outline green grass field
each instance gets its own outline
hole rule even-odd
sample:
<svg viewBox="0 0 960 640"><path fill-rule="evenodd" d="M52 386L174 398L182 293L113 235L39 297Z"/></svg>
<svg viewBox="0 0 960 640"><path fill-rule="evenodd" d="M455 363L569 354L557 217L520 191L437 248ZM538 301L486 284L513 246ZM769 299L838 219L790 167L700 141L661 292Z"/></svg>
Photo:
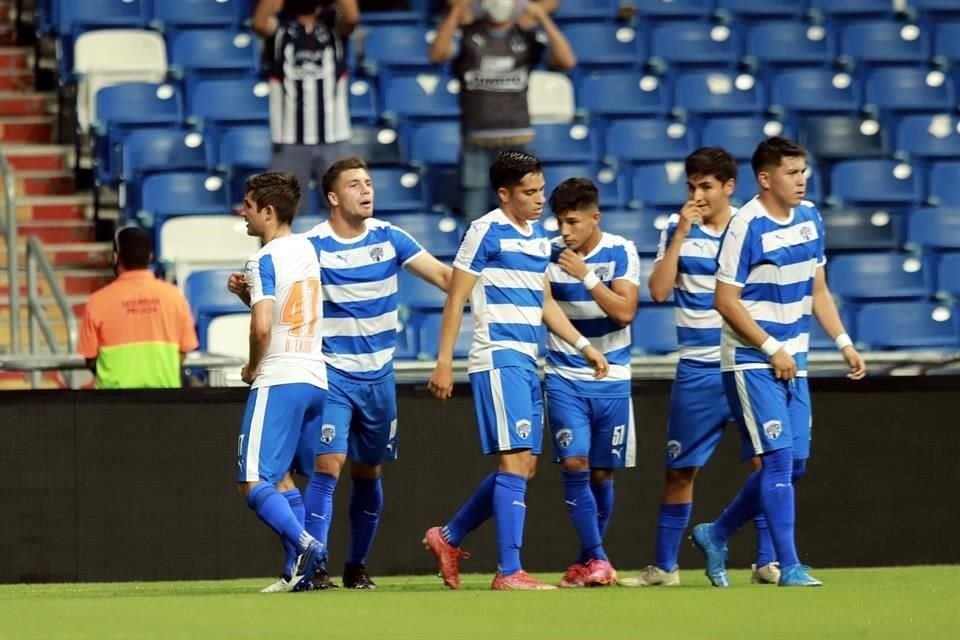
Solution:
<svg viewBox="0 0 960 640"><path fill-rule="evenodd" d="M750 584L747 571L731 571L732 587L724 591L709 587L700 571L685 570L680 588L627 589L622 587L531 593L489 592L490 575L466 575L462 592L445 591L438 578L421 576L381 578L376 592L317 592L298 594L257 594L269 578L225 581L108 584L0 585L0 639L174 639L178 638L283 640L297 638L481 638L488 640L515 638L760 638L817 640L822 639L894 638L900 639L956 638L960 624L960 566L936 567L814 571L826 586L818 589L785 589ZM541 575L554 581L560 575Z"/></svg>

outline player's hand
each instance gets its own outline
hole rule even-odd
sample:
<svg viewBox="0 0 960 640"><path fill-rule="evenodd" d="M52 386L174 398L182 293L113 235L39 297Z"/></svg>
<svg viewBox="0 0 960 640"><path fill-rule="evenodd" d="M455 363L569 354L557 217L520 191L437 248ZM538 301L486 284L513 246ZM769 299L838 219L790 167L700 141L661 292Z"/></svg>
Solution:
<svg viewBox="0 0 960 640"><path fill-rule="evenodd" d="M531 0L527 5L523 14L535 20L538 24L542 24L547 17L547 13L540 3L534 0Z"/></svg>
<svg viewBox="0 0 960 640"><path fill-rule="evenodd" d="M452 363L446 362L438 362L428 382L427 386L436 399L445 400L452 396L453 384L453 376Z"/></svg>
<svg viewBox="0 0 960 640"><path fill-rule="evenodd" d="M685 203L679 214L679 220L677 228L675 232L680 234L684 237L689 234L690 230L694 225L698 225L702 223L702 217L703 209L693 201L691 200Z"/></svg>
<svg viewBox="0 0 960 640"><path fill-rule="evenodd" d="M582 281L589 272L587 265L582 257L571 249L566 249L559 254L558 261L559 266L567 273L578 280Z"/></svg>
<svg viewBox="0 0 960 640"><path fill-rule="evenodd" d="M609 365L605 357L601 352L591 345L585 348L582 353L587 362L595 370L594 378L598 380L606 377L609 372Z"/></svg>
<svg viewBox="0 0 960 640"><path fill-rule="evenodd" d="M252 385L256 378L259 373L257 369L251 370L248 362L242 367L241 374L241 378L246 384L250 384Z"/></svg>
<svg viewBox="0 0 960 640"><path fill-rule="evenodd" d="M229 276L227 284L228 291L239 297L243 302L249 306L250 302L250 294L248 285L245 279L244 273L240 272L234 272Z"/></svg>
<svg viewBox="0 0 960 640"><path fill-rule="evenodd" d="M797 367L794 358L782 348L771 357L771 363L773 366L776 379L787 381L794 379L797 373Z"/></svg>
<svg viewBox="0 0 960 640"><path fill-rule="evenodd" d="M848 345L842 351L842 355L850 368L850 372L846 376L852 380L859 380L864 378L867 373L867 367L862 357L854 346Z"/></svg>

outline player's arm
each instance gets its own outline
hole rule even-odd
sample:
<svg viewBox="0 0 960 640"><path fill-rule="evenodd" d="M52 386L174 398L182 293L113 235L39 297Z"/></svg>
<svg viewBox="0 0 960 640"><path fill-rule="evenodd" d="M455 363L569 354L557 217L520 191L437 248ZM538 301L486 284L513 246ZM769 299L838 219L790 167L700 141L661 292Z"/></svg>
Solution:
<svg viewBox="0 0 960 640"><path fill-rule="evenodd" d="M255 33L264 38L269 38L275 33L279 25L277 14L282 10L284 0L259 0L254 11L252 22L252 28Z"/></svg>
<svg viewBox="0 0 960 640"><path fill-rule="evenodd" d="M608 316L623 327L631 323L636 313L639 293L638 286L625 279L615 279L609 287L599 280L588 267L582 256L567 248L558 256L558 264L568 274L584 283L593 298Z"/></svg>
<svg viewBox="0 0 960 640"><path fill-rule="evenodd" d="M272 334L272 325L275 301L271 297L260 300L252 307L249 343L249 355L247 364L243 367L242 376L244 382L252 383L258 374L258 369L270 345Z"/></svg>
<svg viewBox="0 0 960 640"><path fill-rule="evenodd" d="M412 259L406 264L406 268L412 273L418 277L444 291L449 291L452 277L454 271L450 266L443 263L429 253L423 250L417 257Z"/></svg>
<svg viewBox="0 0 960 640"><path fill-rule="evenodd" d="M671 236L665 228L662 233L660 245L654 267L649 279L648 285L652 298L657 302L664 302L668 300L676 283L680 253L684 242L694 224L699 224L702 218L700 209L693 201L688 201L680 211L677 223Z"/></svg>
<svg viewBox="0 0 960 640"><path fill-rule="evenodd" d="M763 330L743 305L741 301L741 286L722 282L718 280L716 284L715 301L715 307L722 317L735 331L749 342L766 353L770 358L777 378L783 380L790 380L796 376L797 368L794 359L788 354L780 343Z"/></svg>
<svg viewBox="0 0 960 640"><path fill-rule="evenodd" d="M819 266L816 271L813 289L813 312L817 320L835 343L846 361L850 367L849 378L853 380L863 379L867 371L865 362L855 347L846 331L832 295L827 284L824 266Z"/></svg>
<svg viewBox="0 0 960 640"><path fill-rule="evenodd" d="M599 380L607 375L609 368L605 356L597 349L575 328L552 295L549 279L545 275L544 280L544 297L543 320L549 330L560 338L580 351L588 363L593 367L595 372L594 377Z"/></svg>
<svg viewBox="0 0 960 640"><path fill-rule="evenodd" d="M454 268L442 317L437 362L436 366L428 383L428 388L436 398L444 400L452 396L453 385L453 372L452 368L453 354L456 341L462 322L464 307L477 281L480 276L458 269Z"/></svg>
<svg viewBox="0 0 960 640"><path fill-rule="evenodd" d="M353 32L359 23L360 15L357 0L337 0L337 26L338 30L343 37L349 37Z"/></svg>
<svg viewBox="0 0 960 640"><path fill-rule="evenodd" d="M229 275L227 285L228 291L235 295L249 307L250 305L250 292L243 272L234 272Z"/></svg>
<svg viewBox="0 0 960 640"><path fill-rule="evenodd" d="M455 0L452 4L450 10L438 29L434 41L431 45L428 54L429 62L440 64L448 61L453 58L455 51L454 42L453 42L456 31L469 15L469 8L470 0Z"/></svg>
<svg viewBox="0 0 960 640"><path fill-rule="evenodd" d="M577 62L573 49L566 38L549 15L542 2L529 2L525 12L538 22L546 34L549 42L550 52L548 63L551 68L563 71L571 70L576 66Z"/></svg>

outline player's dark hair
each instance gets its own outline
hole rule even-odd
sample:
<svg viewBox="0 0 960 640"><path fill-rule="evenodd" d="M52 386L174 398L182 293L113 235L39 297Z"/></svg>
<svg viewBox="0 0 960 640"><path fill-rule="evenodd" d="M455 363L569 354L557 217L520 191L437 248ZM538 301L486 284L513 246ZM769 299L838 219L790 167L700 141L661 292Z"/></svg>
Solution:
<svg viewBox="0 0 960 640"><path fill-rule="evenodd" d="M260 210L268 206L273 206L277 214L278 219L281 224L290 224L298 209L300 197L300 185L296 176L292 173L272 172L266 172L248 177L246 181L246 191L250 198Z"/></svg>
<svg viewBox="0 0 960 640"><path fill-rule="evenodd" d="M720 147L702 147L689 154L685 160L685 172L687 177L698 176L706 177L713 176L722 184L737 178L738 170L736 162L730 153Z"/></svg>
<svg viewBox="0 0 960 640"><path fill-rule="evenodd" d="M136 226L122 226L115 232L114 241L114 248L117 253L118 263L128 270L141 269L147 268L150 262L152 250L150 236L144 229Z"/></svg>
<svg viewBox="0 0 960 640"><path fill-rule="evenodd" d="M549 206L555 215L559 215L573 211L596 211L599 207L599 196L597 187L590 179L583 177L575 177L566 179L554 188L549 198Z"/></svg>
<svg viewBox="0 0 960 640"><path fill-rule="evenodd" d="M367 164L360 157L352 156L334 162L325 172L321 180L321 184L323 191L324 200L326 200L326 195L334 190L337 180L341 174L349 170L360 169L369 171Z"/></svg>
<svg viewBox="0 0 960 640"><path fill-rule="evenodd" d="M785 157L799 157L804 158L807 154L805 149L792 141L782 136L774 136L762 141L757 147L752 157L751 164L755 175L779 166Z"/></svg>
<svg viewBox="0 0 960 640"><path fill-rule="evenodd" d="M534 156L523 152L515 151L501 151L496 157L489 170L489 177L491 185L495 191L503 187L508 189L517 185L529 174L542 174L543 170L540 160Z"/></svg>

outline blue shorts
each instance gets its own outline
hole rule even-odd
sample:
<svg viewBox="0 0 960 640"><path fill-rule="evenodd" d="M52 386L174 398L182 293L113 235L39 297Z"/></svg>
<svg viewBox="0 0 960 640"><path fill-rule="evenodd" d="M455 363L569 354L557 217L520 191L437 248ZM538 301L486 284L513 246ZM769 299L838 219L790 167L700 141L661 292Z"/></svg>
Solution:
<svg viewBox="0 0 960 640"><path fill-rule="evenodd" d="M745 444L756 455L791 447L794 459L809 459L812 430L812 414L807 377L797 377L788 382L775 379L773 369L749 369L749 370L723 372L724 384L731 407L745 440Z"/></svg>
<svg viewBox="0 0 960 640"><path fill-rule="evenodd" d="M678 365L670 399L666 453L666 467L672 469L704 466L711 456L722 437L726 424L735 421L731 413L718 363L704 363L681 359Z"/></svg>
<svg viewBox="0 0 960 640"><path fill-rule="evenodd" d="M329 390L316 455L331 454L346 454L350 460L369 465L379 465L386 461L396 460L398 454L396 388L394 375L390 375L379 381L371 382L361 382L350 379L328 367L328 382Z"/></svg>
<svg viewBox="0 0 960 640"><path fill-rule="evenodd" d="M537 456L542 452L543 420L543 402L540 382L536 370L520 367L506 367L469 374L475 406L483 454L491 454L516 450L530 450Z"/></svg>
<svg viewBox="0 0 960 640"><path fill-rule="evenodd" d="M278 484L294 465L298 449L304 439L308 442L318 434L322 422L327 391L306 383L296 383L250 389L238 443L238 482L253 482L264 481ZM309 463L309 470L313 468L312 458Z"/></svg>
<svg viewBox="0 0 960 640"><path fill-rule="evenodd" d="M548 384L546 395L547 420L553 440L555 463L570 457L588 457L590 469L613 469L636 466L636 437L632 401L630 397L614 398L586 398Z"/></svg>

